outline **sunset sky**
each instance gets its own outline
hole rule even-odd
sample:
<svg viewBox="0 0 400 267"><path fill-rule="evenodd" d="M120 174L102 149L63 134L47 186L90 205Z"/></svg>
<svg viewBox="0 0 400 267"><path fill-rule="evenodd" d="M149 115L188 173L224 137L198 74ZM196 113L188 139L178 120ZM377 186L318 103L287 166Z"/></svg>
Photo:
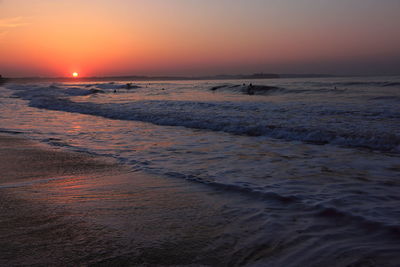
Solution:
<svg viewBox="0 0 400 267"><path fill-rule="evenodd" d="M0 74L11 77L30 76L70 76L74 72L79 72L81 76L138 75L202 75L209 74L269 72L278 73L383 74L400 74L400 0L181 0L0 0Z"/></svg>

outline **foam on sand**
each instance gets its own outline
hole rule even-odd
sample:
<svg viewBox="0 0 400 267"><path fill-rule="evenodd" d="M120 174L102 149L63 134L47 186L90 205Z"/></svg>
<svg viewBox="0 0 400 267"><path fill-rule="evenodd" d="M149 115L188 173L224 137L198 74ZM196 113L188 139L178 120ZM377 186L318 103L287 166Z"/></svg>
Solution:
<svg viewBox="0 0 400 267"><path fill-rule="evenodd" d="M0 223L0 265L116 265L215 265L320 266L334 262L340 266L357 265L395 266L399 261L398 229L374 224L357 217L345 215L334 210L305 207L294 199L290 201L272 198L255 199L244 192L210 188L206 186L190 183L184 180L151 176L138 172L131 172L122 166L83 154L52 150L20 138L1 136L0 143L1 166L12 176L0 181L0 185L23 179L34 179L40 183L19 183L18 187L0 187L0 209L3 217ZM29 165L23 165L28 157L33 161ZM4 167L12 161L16 164ZM54 180L47 177L59 177Z"/></svg>

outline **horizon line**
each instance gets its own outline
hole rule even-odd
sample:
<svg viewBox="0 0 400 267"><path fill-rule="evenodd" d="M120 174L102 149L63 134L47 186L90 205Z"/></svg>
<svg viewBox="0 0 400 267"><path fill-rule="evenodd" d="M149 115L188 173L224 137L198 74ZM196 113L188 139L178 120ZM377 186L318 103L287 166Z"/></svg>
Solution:
<svg viewBox="0 0 400 267"><path fill-rule="evenodd" d="M399 76L400 74L339 74L307 73L304 74L300 73L256 73L252 74L228 74L206 75L195 75L191 76L179 75L115 75L93 76L83 76L79 77L63 76L37 76L5 77L0 76L4 79L66 79L70 80L91 79L119 79L123 78L144 79L160 79L195 80L218 79L257 79L300 78L313 78L336 77L372 77L377 76L381 77L388 76Z"/></svg>

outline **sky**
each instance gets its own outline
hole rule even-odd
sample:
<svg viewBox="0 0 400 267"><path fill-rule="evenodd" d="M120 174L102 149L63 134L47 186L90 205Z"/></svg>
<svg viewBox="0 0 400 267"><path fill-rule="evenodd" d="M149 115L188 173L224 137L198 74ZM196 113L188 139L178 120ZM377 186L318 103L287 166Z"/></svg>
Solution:
<svg viewBox="0 0 400 267"><path fill-rule="evenodd" d="M400 0L165 0L0 0L0 74L9 77L21 77L44 76L52 77L69 76L76 71L82 76L148 75L199 75L267 73L317 73L370 75L377 74L400 74Z"/></svg>

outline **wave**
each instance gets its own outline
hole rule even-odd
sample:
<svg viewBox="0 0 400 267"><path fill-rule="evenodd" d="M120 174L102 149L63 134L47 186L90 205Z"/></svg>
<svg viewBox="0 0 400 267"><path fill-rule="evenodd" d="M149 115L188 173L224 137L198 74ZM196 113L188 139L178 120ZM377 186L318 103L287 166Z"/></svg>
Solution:
<svg viewBox="0 0 400 267"><path fill-rule="evenodd" d="M309 198L305 199L294 194L284 194L264 189L260 189L254 188L246 183L225 183L205 180L192 175L186 175L176 172L168 172L163 174L173 178L185 179L193 182L205 184L213 187L219 190L221 190L248 195L254 198L271 201L287 206L286 209L290 204L297 207L298 210L300 206L302 210L309 211L316 216L323 217L337 221L346 222L350 224L354 223L364 228L374 231L384 231L388 233L392 236L398 238L400 237L400 227L395 220L393 221L387 219L377 218L359 211L354 211L345 207L337 207L327 204L321 204L316 200L311 202Z"/></svg>
<svg viewBox="0 0 400 267"><path fill-rule="evenodd" d="M370 131L368 123L363 129L360 122L357 131L353 130L355 125L351 124L346 128L342 122L316 125L306 120L311 116L310 109L302 111L304 117L299 116L286 108L272 106L267 108L254 104L245 103L237 104L226 102L217 103L205 102L177 101L139 101L122 104L98 104L86 102L79 103L63 98L42 96L38 98L30 99L30 105L39 108L93 115L112 119L141 121L166 126L181 126L191 128L225 132L238 135L257 136L263 136L291 141L300 141L318 144L330 144L351 147L356 147L396 152L400 152L400 136L385 129ZM360 116L359 111L321 110L317 107L312 110L315 121L340 115L345 119L346 116ZM364 118L370 116L375 120L380 116L397 119L400 114L393 113L383 114L373 112L360 115ZM299 120L303 120L305 124L299 124Z"/></svg>
<svg viewBox="0 0 400 267"><path fill-rule="evenodd" d="M101 90L96 88L86 88L86 89L79 87L71 86L65 87L57 84L53 84L48 86L36 85L11 85L6 88L8 88L17 91L15 95L24 99L33 99L42 97L46 98L53 97L78 96L85 96L100 93L105 93Z"/></svg>
<svg viewBox="0 0 400 267"><path fill-rule="evenodd" d="M297 88L287 88L280 86L258 85L248 86L250 85L233 85L229 84L219 85L209 88L210 91L221 91L237 93L248 95L269 95L292 94L340 94L349 92L349 88L346 87L365 85L371 85L375 83L354 82L336 83L317 83L314 82L310 83L304 83L310 85L303 89L304 84L300 84ZM377 83L375 84L379 84L379 87L384 86L396 86L396 83ZM317 86L317 88L313 88L313 86Z"/></svg>
<svg viewBox="0 0 400 267"><path fill-rule="evenodd" d="M334 81L330 82L306 82L306 84L308 84L318 86L322 86L322 87L326 86L330 87L334 86L341 87L346 86L350 87L355 86L363 86L384 87L398 87L400 86L400 82L386 81L359 81L337 82Z"/></svg>
<svg viewBox="0 0 400 267"><path fill-rule="evenodd" d="M224 90L226 90L238 92L245 94L252 95L264 95L277 92L284 92L285 90L284 88L276 87L277 86L257 85L251 85L253 84L248 85L242 84L244 85L221 85L215 86L210 88L211 91Z"/></svg>
<svg viewBox="0 0 400 267"><path fill-rule="evenodd" d="M381 85L384 87L386 87L391 86L396 87L400 86L400 82L386 82Z"/></svg>
<svg viewBox="0 0 400 267"><path fill-rule="evenodd" d="M251 95L258 95L281 94L286 94L317 93L344 93L348 91L348 87L361 87L365 86L372 87L400 87L400 82L386 81L359 81L337 82L334 81L330 82L311 82L305 82L298 85L298 88L286 88L279 86L266 85L226 84L217 85L208 89L214 91L227 91ZM309 88L303 88L305 84Z"/></svg>
<svg viewBox="0 0 400 267"><path fill-rule="evenodd" d="M281 104L266 102L208 102L165 100L149 100L135 101L128 103L116 103L100 104L89 102L73 102L70 97L102 93L98 89L93 89L92 85L81 87L77 86L62 87L55 85L46 86L40 85L25 85L11 86L15 91L14 95L29 101L29 105L33 107L99 116L112 119L141 121L166 126L181 126L191 128L225 132L238 135L257 136L262 136L290 141L299 141L317 144L328 144L349 147L367 148L381 151L400 152L400 138L398 124L400 113L396 105L386 102L384 106L368 107L364 105L326 104L285 103ZM122 85L106 83L105 87L114 88ZM282 88L268 87L268 90L287 90ZM231 84L220 88L232 88ZM241 86L232 89L242 90Z"/></svg>
<svg viewBox="0 0 400 267"><path fill-rule="evenodd" d="M260 85L230 85L224 84L226 85L218 85L210 88L209 90L214 91L226 91L240 93L248 95L259 95L282 94L293 94L314 93L335 93L335 94L347 92L347 89L330 88L308 89L300 88L292 89L281 87L276 86Z"/></svg>
<svg viewBox="0 0 400 267"><path fill-rule="evenodd" d="M89 88L92 87L103 90L110 90L121 89L125 89L129 90L130 89L134 89L141 88L141 86L135 85L134 84L129 82L129 83L122 84L113 82L109 82L111 83L99 83L89 84L85 84L85 87Z"/></svg>
<svg viewBox="0 0 400 267"><path fill-rule="evenodd" d="M11 130L0 128L0 133L12 134L15 135L22 134L25 132Z"/></svg>
<svg viewBox="0 0 400 267"><path fill-rule="evenodd" d="M392 95L390 96L383 96L373 97L369 99L372 100L378 100L391 101L396 102L400 101L400 96Z"/></svg>
<svg viewBox="0 0 400 267"><path fill-rule="evenodd" d="M220 189L233 192L248 194L259 199L272 200L287 204L291 203L300 202L300 199L295 196L287 196L271 191L264 191L251 188L244 185L235 184L231 184L213 181L208 181L201 178L198 178L192 175L185 175L180 173L174 172L168 172L163 174L174 178L182 178L190 181L202 183Z"/></svg>
<svg viewBox="0 0 400 267"><path fill-rule="evenodd" d="M322 205L317 205L312 208L317 210L317 215L322 217L326 217L335 219L336 221L341 220L354 221L365 228L369 229L372 233L378 230L384 230L388 232L393 236L400 238L400 225L392 225L388 224L359 215L353 214L337 208L333 207L326 207Z"/></svg>

